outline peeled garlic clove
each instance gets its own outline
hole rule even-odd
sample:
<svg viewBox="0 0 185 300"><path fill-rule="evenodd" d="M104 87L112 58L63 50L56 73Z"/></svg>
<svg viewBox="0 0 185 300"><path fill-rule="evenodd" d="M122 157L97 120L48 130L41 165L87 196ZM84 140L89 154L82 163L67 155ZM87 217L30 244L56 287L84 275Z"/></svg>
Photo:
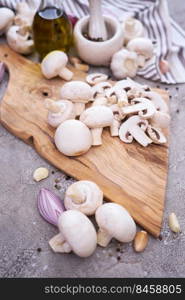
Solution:
<svg viewBox="0 0 185 300"><path fill-rule="evenodd" d="M49 170L47 168L41 167L39 168L38 168L35 170L33 175L33 179L38 182L39 181L40 181L48 177L49 175Z"/></svg>
<svg viewBox="0 0 185 300"><path fill-rule="evenodd" d="M141 232L137 232L135 237L134 239L133 246L135 251L138 252L143 252L147 246L148 242L148 235L146 231L139 231Z"/></svg>
<svg viewBox="0 0 185 300"><path fill-rule="evenodd" d="M169 226L171 230L175 233L179 233L180 231L180 226L176 215L174 214L176 213L171 213L169 216L169 220L168 220L169 222Z"/></svg>
<svg viewBox="0 0 185 300"><path fill-rule="evenodd" d="M64 206L60 198L52 192L49 190L45 188L42 188L39 193L38 198L38 209L41 216L48 222L56 226L58 225L58 219L59 217L65 210Z"/></svg>

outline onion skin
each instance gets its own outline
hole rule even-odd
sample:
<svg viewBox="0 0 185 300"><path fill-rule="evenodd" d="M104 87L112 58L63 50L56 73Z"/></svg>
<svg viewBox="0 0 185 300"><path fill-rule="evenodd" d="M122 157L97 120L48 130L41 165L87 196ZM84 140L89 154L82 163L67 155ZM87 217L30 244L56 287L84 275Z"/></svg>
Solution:
<svg viewBox="0 0 185 300"><path fill-rule="evenodd" d="M58 226L58 219L59 217L65 210L64 206L60 198L48 189L44 188L42 188L39 193L38 198L38 209L41 216L48 222L53 225Z"/></svg>

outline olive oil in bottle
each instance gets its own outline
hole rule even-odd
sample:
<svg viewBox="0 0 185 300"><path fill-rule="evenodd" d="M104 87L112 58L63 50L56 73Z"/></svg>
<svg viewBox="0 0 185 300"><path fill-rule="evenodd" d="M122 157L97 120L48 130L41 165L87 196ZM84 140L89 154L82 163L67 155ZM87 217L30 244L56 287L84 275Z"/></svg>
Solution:
<svg viewBox="0 0 185 300"><path fill-rule="evenodd" d="M35 48L39 55L41 59L50 52L56 50L60 50L66 52L68 52L73 43L72 30L72 25L70 21L65 13L62 8L52 7L46 7L36 13L33 24L33 34L34 38Z"/></svg>

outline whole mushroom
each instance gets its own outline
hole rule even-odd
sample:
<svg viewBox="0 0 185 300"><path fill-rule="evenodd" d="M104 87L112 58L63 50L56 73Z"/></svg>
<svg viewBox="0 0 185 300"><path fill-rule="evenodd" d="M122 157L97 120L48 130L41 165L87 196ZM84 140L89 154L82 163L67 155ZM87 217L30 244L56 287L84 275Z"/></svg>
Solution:
<svg viewBox="0 0 185 300"><path fill-rule="evenodd" d="M85 214L89 216L94 214L97 208L102 205L103 201L103 193L100 189L94 182L85 180L81 180L81 181L76 182L69 186L65 194L64 203L65 207L67 210L71 209L78 210Z"/></svg>
<svg viewBox="0 0 185 300"><path fill-rule="evenodd" d="M96 221L99 227L98 234L97 233L98 244L103 247L105 247L108 245L112 238L114 238L119 241L125 243L130 242L134 239L136 232L136 227L135 223L133 219L128 212L124 207L118 204L114 203L106 203L101 206L96 210L96 214L95 215Z"/></svg>
<svg viewBox="0 0 185 300"><path fill-rule="evenodd" d="M66 54L62 51L61 51L56 50L51 52L45 56L41 63L41 70L43 75L48 79L55 78L53 77L59 76L63 79L68 81L72 79L73 75L73 71L72 73L66 66L68 61L68 58Z"/></svg>
<svg viewBox="0 0 185 300"><path fill-rule="evenodd" d="M83 154L89 150L92 145L92 137L91 133L89 129L85 124L78 120L67 120L65 121L59 125L55 133L54 139L56 146L59 151L65 155L70 156L78 156Z"/></svg>
<svg viewBox="0 0 185 300"><path fill-rule="evenodd" d="M63 122L70 119L75 119L75 111L74 106L72 102L67 100L61 100L55 101L51 99L46 99L45 104L46 107L48 111L48 124L52 126L53 127L57 127Z"/></svg>
<svg viewBox="0 0 185 300"><path fill-rule="evenodd" d="M77 255L81 257L87 257L93 254L96 248L97 242L97 237L95 229L93 225L86 215L85 215L79 211L75 210L69 210L62 213L59 218L58 222L58 226L60 231L60 233L52 238L49 243L54 252L67 253L72 251Z"/></svg>
<svg viewBox="0 0 185 300"><path fill-rule="evenodd" d="M104 126L105 127L111 126L114 118L112 111L110 108L102 105L103 106L94 106L87 109L82 113L80 117L80 121L81 121L85 124L90 128L91 128L91 131L93 139L92 145L95 146L101 145L102 143L102 139L101 137Z"/></svg>
<svg viewBox="0 0 185 300"><path fill-rule="evenodd" d="M60 91L60 95L62 99L64 99L72 101L74 103L75 107L76 116L79 116L83 112L85 108L85 104L92 100L92 90L90 86L86 83L81 81L70 81L72 82L65 83L62 87Z"/></svg>
<svg viewBox="0 0 185 300"><path fill-rule="evenodd" d="M7 31L12 24L14 19L14 12L10 9L5 7L1 7L3 8L0 8L0 35L1 35Z"/></svg>
<svg viewBox="0 0 185 300"><path fill-rule="evenodd" d="M142 23L138 20L134 18L130 17L129 17L123 22L123 26L124 36L125 42L126 44L131 40L138 37L142 37L144 34L144 28Z"/></svg>

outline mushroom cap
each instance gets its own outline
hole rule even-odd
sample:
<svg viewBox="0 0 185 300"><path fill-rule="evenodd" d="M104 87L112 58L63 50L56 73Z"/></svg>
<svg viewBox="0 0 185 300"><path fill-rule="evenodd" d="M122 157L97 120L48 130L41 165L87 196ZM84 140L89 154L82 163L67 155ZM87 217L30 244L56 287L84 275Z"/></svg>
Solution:
<svg viewBox="0 0 185 300"><path fill-rule="evenodd" d="M112 110L108 107L104 106L94 106L87 109L82 113L80 117L80 121L81 121L85 124L90 128L101 128L109 126L112 124L114 118Z"/></svg>
<svg viewBox="0 0 185 300"><path fill-rule="evenodd" d="M75 210L70 210L63 212L59 218L58 223L59 230L60 230L65 240L69 244L72 249L74 253L81 257L87 257L91 255L95 251L97 243L97 237L95 229L93 225L89 219L84 214L79 211Z"/></svg>
<svg viewBox="0 0 185 300"><path fill-rule="evenodd" d="M123 23L124 36L126 43L132 39L139 37L142 37L144 34L144 28L142 23L138 20L134 18L130 17L128 17Z"/></svg>
<svg viewBox="0 0 185 300"><path fill-rule="evenodd" d="M14 17L15 16L13 11L10 9L5 7L1 7L3 8L0 8L0 34L4 33L4 32L7 28L8 27L12 24Z"/></svg>
<svg viewBox="0 0 185 300"><path fill-rule="evenodd" d="M113 73L113 74L116 78L121 79L128 77L135 77L137 72L138 66L137 58L137 54L134 52L129 51L126 49L122 49L113 55L111 63L111 69Z"/></svg>
<svg viewBox="0 0 185 300"><path fill-rule="evenodd" d="M89 84L86 83L82 81L70 81L72 82L68 82L63 85L60 91L60 94L63 99L71 100L73 102L79 102L86 103L90 101L92 97L92 90Z"/></svg>
<svg viewBox="0 0 185 300"><path fill-rule="evenodd" d="M136 227L135 223L133 219L128 212L124 207L118 204L114 203L106 203L99 207L96 211L95 217L98 224L100 228L106 232L112 237L116 239L121 242L129 242L133 240L135 236L136 232Z"/></svg>
<svg viewBox="0 0 185 300"><path fill-rule="evenodd" d="M60 74L61 69L65 67L68 61L68 57L67 56L64 52L56 50L51 52L45 56L41 63L41 69L44 76L48 79L58 76L59 72Z"/></svg>
<svg viewBox="0 0 185 300"><path fill-rule="evenodd" d="M94 182L90 181L80 180L82 181L75 182L74 184L70 185L65 194L64 203L65 207L67 210L71 209L78 210L87 215L93 215L98 207L102 205L103 201L103 193L98 186Z"/></svg>
<svg viewBox="0 0 185 300"><path fill-rule="evenodd" d="M147 59L151 58L153 56L154 48L153 44L151 40L152 39L141 37L133 39L127 44L127 48L132 51L136 52L138 54L142 55Z"/></svg>
<svg viewBox="0 0 185 300"><path fill-rule="evenodd" d="M72 102L67 100L57 100L56 103L62 111L60 112L48 112L48 123L53 127L57 127L63 122L70 119L74 119L75 117L75 111L74 106Z"/></svg>
<svg viewBox="0 0 185 300"><path fill-rule="evenodd" d="M60 124L55 133L54 139L55 141L56 146L59 151L65 155L70 156L78 156L88 151L92 144L92 137L91 133L89 129L85 124L80 121L76 120L67 120Z"/></svg>

